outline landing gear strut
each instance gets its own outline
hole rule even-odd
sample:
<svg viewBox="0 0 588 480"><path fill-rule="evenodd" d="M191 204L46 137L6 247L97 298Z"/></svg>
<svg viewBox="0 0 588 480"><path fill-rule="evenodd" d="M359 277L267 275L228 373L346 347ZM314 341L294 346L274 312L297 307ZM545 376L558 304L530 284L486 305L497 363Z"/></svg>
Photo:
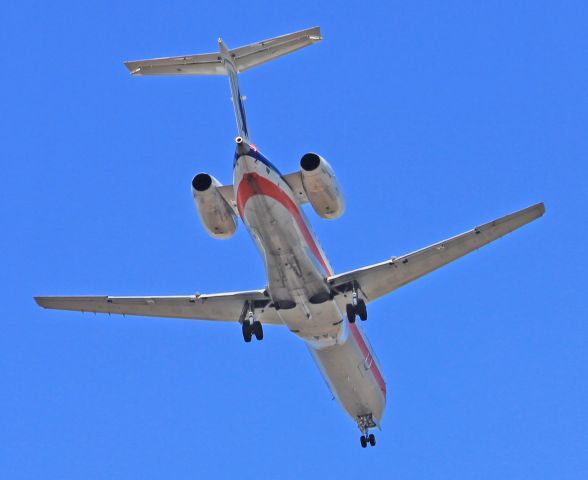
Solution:
<svg viewBox="0 0 588 480"><path fill-rule="evenodd" d="M350 323L355 323L355 317L359 316L362 321L367 320L367 310L365 302L363 299L359 298L356 290L354 286L352 294L352 302L346 305L346 311L347 317Z"/></svg>
<svg viewBox="0 0 588 480"><path fill-rule="evenodd" d="M362 433L360 439L360 443L363 448L367 448L368 442L370 446L376 446L376 440L374 434L369 433L369 429L375 427L376 425L371 414L358 417L358 426Z"/></svg>
<svg viewBox="0 0 588 480"><path fill-rule="evenodd" d="M261 322L256 320L252 309L250 308L247 313L246 318L243 319L242 324L242 330L244 341L247 343L251 342L253 335L259 341L263 339L263 328Z"/></svg>

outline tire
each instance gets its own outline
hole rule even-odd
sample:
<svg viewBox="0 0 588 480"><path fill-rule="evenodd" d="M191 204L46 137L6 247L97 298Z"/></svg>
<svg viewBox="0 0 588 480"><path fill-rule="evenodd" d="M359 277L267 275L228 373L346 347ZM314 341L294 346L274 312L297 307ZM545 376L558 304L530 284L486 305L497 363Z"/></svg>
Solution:
<svg viewBox="0 0 588 480"><path fill-rule="evenodd" d="M347 304L346 307L346 312L348 320L351 323L355 323L355 319L356 315L355 309L352 304Z"/></svg>
<svg viewBox="0 0 588 480"><path fill-rule="evenodd" d="M360 437L360 441L362 448L366 448L367 446L367 440L365 436L363 435Z"/></svg>
<svg viewBox="0 0 588 480"><path fill-rule="evenodd" d="M359 301L358 299L357 310L358 314L361 320L363 321L367 320L367 309L364 300L360 299Z"/></svg>
<svg viewBox="0 0 588 480"><path fill-rule="evenodd" d="M368 440L370 444L372 447L376 445L376 440L374 434L369 434Z"/></svg>
<svg viewBox="0 0 588 480"><path fill-rule="evenodd" d="M252 329L255 336L258 341L264 340L263 339L263 328L261 322L257 321L256 320L253 324L253 328Z"/></svg>
<svg viewBox="0 0 588 480"><path fill-rule="evenodd" d="M251 342L252 336L252 327L246 320L242 325L242 330L244 341L247 343Z"/></svg>

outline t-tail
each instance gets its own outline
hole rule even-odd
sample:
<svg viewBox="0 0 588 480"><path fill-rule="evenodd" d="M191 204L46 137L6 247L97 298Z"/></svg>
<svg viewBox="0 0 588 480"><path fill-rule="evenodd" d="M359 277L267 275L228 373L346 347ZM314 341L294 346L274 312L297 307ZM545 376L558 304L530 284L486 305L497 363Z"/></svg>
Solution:
<svg viewBox="0 0 588 480"><path fill-rule="evenodd" d="M159 75L227 75L229 79L235 116L239 135L246 141L250 140L243 101L244 97L241 95L238 82L238 74L259 65L318 42L322 39L319 26L266 40L234 49L229 49L222 40L218 39L219 53L214 53L190 55L124 62L132 75L138 76Z"/></svg>

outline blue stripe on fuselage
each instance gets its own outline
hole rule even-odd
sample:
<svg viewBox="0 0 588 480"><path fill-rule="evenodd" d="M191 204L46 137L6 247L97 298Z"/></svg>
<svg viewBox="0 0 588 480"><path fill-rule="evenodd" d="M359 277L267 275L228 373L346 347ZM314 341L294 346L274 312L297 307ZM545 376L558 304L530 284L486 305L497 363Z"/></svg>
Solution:
<svg viewBox="0 0 588 480"><path fill-rule="evenodd" d="M250 147L250 151L246 154L242 155L243 156L249 156L261 162L274 171L279 175L282 176L282 175L278 168L259 152ZM240 156L236 151L235 151L233 169L236 163Z"/></svg>

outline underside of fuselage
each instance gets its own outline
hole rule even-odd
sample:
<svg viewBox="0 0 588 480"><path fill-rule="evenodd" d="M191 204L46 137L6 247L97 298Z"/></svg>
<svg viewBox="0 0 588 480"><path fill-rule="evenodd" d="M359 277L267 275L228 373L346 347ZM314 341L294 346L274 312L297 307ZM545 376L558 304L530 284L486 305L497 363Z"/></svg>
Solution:
<svg viewBox="0 0 588 480"><path fill-rule="evenodd" d="M306 219L292 192L277 170L257 151L239 155L239 147L234 169L235 196L241 217L251 235L264 261L268 282L268 293L290 330L307 340L327 339L327 345L335 343L341 332L341 313L332 298L325 278L333 273L324 254L309 227Z"/></svg>
<svg viewBox="0 0 588 480"><path fill-rule="evenodd" d="M349 323L334 300L326 280L333 272L290 188L275 167L252 146L238 144L234 168L234 188L239 214L253 238L264 261L268 280L267 290L284 324L294 333L305 341L332 393L349 415L359 423L361 419L371 419L378 424L381 419L385 404L385 383L365 338L357 325Z"/></svg>

